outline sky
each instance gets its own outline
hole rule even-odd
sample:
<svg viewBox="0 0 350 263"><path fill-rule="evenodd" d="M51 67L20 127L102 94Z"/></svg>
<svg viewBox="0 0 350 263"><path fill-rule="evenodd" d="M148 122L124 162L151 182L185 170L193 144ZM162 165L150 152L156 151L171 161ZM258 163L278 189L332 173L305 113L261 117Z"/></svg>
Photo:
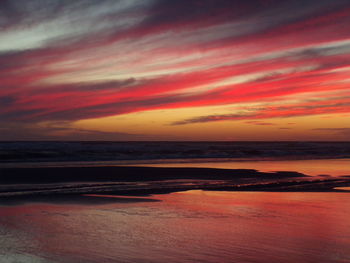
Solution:
<svg viewBox="0 0 350 263"><path fill-rule="evenodd" d="M173 140L248 141L263 140L284 141L288 140L347 141L350 137L350 0L342 0L169 0L0 0L0 140Z"/></svg>

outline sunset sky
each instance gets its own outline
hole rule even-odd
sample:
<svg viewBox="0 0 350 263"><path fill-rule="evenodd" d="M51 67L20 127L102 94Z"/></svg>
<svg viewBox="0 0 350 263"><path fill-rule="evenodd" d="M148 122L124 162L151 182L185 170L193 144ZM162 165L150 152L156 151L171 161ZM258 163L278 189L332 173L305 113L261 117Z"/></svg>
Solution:
<svg viewBox="0 0 350 263"><path fill-rule="evenodd" d="M0 140L328 140L350 140L350 0L109 0L0 0Z"/></svg>

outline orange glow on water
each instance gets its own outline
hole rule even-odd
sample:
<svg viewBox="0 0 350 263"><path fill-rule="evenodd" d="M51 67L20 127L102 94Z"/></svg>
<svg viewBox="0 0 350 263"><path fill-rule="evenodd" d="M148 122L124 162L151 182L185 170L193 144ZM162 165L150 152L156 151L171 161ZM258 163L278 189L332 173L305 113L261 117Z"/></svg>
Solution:
<svg viewBox="0 0 350 263"><path fill-rule="evenodd" d="M315 160L253 160L229 161L223 162L218 160L210 162L208 162L197 160L198 162L189 162L176 163L176 162L156 164L143 164L139 166L164 167L194 167L209 168L232 169L255 169L264 172L287 171L294 171L313 176L321 175L342 176L350 175L350 167L349 169L350 159L317 159Z"/></svg>

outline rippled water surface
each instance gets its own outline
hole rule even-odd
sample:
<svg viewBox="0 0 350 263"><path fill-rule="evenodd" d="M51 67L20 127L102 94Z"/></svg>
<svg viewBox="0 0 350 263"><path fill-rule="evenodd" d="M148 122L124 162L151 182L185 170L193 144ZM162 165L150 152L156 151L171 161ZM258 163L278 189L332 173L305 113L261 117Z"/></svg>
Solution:
<svg viewBox="0 0 350 263"><path fill-rule="evenodd" d="M135 199L129 198L125 199L108 197L109 202L96 204L73 201L53 204L31 203L0 207L0 262L58 262L62 263L91 262L310 262L350 262L350 195L346 193L293 193L190 191ZM96 199L108 199L97 196Z"/></svg>

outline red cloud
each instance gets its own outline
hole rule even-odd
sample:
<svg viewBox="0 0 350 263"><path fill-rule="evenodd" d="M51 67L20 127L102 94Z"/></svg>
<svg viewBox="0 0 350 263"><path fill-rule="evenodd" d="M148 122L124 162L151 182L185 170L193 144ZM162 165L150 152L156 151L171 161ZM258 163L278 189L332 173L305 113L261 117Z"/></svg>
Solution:
<svg viewBox="0 0 350 263"><path fill-rule="evenodd" d="M287 96L306 93L333 92L343 92L348 90L350 47L348 42L334 43L340 40L349 40L350 9L348 4L338 1L326 4L307 1L302 13L295 1L232 1L175 1L171 3L158 0L147 9L134 8L131 13L142 13L146 18L140 22L122 28L102 26L99 32L75 34L48 41L40 48L0 53L0 120L36 122L43 120L74 120L114 115L147 110L258 102L277 102ZM291 105L287 108L271 106L264 110L258 110L247 115L242 114L207 116L182 122L187 123L228 119L257 119L307 115L331 112L349 112L348 102L331 97L326 104L321 100L309 104ZM98 78L97 68L101 72L106 70L118 80L110 81ZM230 77L241 77L242 84L223 84ZM69 83L70 76L82 76L83 83ZM241 25L231 29L227 26L222 35L216 32L222 25ZM207 90L195 93L189 89L204 86ZM48 84L53 77L67 84ZM128 79L118 78L120 71L124 71ZM84 81L95 74L98 81ZM133 77L137 73L144 73L144 77ZM20 10L25 15L32 15L26 10ZM40 19L34 14L36 23L40 23ZM17 21L20 28L24 20ZM110 13L103 21L109 21ZM265 14L275 14L271 18ZM325 99L319 94L318 99ZM176 60L177 53L181 59Z"/></svg>
<svg viewBox="0 0 350 263"><path fill-rule="evenodd" d="M173 123L173 125L179 125L210 122L216 121L239 120L254 120L253 123L255 122L260 123L259 119L283 118L303 116L324 114L345 113L350 112L350 97L346 97L343 99L331 99L327 101L323 100L324 101L304 102L304 103L274 106L268 106L263 108L251 109L245 113L224 114L220 115L214 115L202 116Z"/></svg>

